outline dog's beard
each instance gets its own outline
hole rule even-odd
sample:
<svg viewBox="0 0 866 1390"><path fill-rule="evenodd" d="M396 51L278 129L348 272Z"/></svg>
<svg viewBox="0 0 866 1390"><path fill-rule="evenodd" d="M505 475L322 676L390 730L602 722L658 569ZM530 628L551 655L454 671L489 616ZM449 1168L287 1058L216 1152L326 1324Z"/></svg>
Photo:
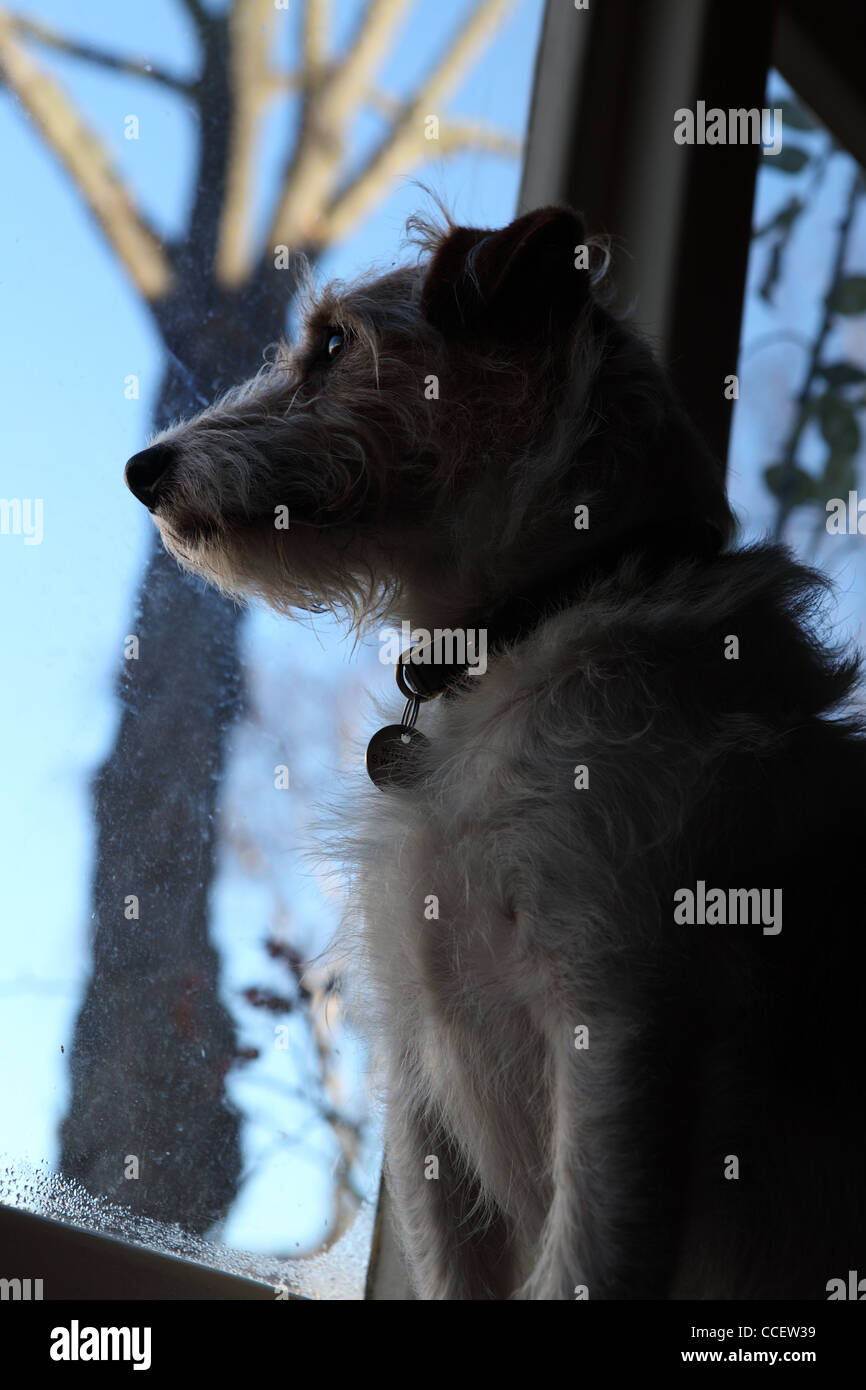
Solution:
<svg viewBox="0 0 866 1390"><path fill-rule="evenodd" d="M158 511L152 514L165 550L188 572L197 574L221 588L225 587L216 574L225 568L221 558L225 555L225 530L215 522L199 518L186 517L181 520L170 520Z"/></svg>
<svg viewBox="0 0 866 1390"><path fill-rule="evenodd" d="M331 612L356 630L383 617L389 610L397 584L395 577L382 571L376 561L357 550L353 560L347 561L346 548L354 540L351 531L295 521L289 530L275 531L272 515L263 519L229 522L225 517L211 522L186 514L182 524L158 513L154 517L165 549L185 570L235 599L259 599L281 614Z"/></svg>

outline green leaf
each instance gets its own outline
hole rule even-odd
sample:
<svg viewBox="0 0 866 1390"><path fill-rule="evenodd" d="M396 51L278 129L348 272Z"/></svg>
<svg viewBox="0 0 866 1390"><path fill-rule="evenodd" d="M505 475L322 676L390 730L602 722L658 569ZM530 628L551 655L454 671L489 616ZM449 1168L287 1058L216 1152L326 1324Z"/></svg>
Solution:
<svg viewBox="0 0 866 1390"><path fill-rule="evenodd" d="M782 148L777 155L764 154L764 167L791 174L799 172L806 165L810 157L807 151L795 146L784 144Z"/></svg>
<svg viewBox="0 0 866 1390"><path fill-rule="evenodd" d="M866 312L866 275L848 275L841 279L834 288L829 297L829 306L832 311L844 315L855 315Z"/></svg>
<svg viewBox="0 0 866 1390"><path fill-rule="evenodd" d="M797 465L790 466L783 463L775 463L765 468L763 476L768 490L776 497L792 507L803 505L817 500L816 480L808 473Z"/></svg>
<svg viewBox="0 0 866 1390"><path fill-rule="evenodd" d="M829 390L817 401L816 412L820 426L821 432L831 451L855 455L859 447L861 434L855 411L849 403L833 391Z"/></svg>
<svg viewBox="0 0 866 1390"><path fill-rule="evenodd" d="M817 122L807 110L797 100L788 100L778 103L782 113L783 130L786 125L799 130L814 130L819 128Z"/></svg>
<svg viewBox="0 0 866 1390"><path fill-rule="evenodd" d="M851 363L841 361L817 367L818 373L833 387L838 388L860 383L866 381L866 371Z"/></svg>
<svg viewBox="0 0 866 1390"><path fill-rule="evenodd" d="M853 454L840 450L831 450L827 453L821 484L827 496L845 496L849 491L856 490L857 480Z"/></svg>

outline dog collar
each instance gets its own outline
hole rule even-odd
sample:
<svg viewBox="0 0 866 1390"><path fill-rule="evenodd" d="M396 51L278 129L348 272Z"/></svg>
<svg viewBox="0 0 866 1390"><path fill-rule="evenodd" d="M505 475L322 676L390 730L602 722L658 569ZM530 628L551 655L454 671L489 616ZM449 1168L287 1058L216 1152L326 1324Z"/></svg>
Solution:
<svg viewBox="0 0 866 1390"><path fill-rule="evenodd" d="M382 790L409 786L415 780L419 754L430 742L416 727L420 705L438 697L454 695L470 668L470 662L445 661L442 636L427 642L415 644L402 653L395 667L396 683L406 702L400 723L386 726L373 735L367 747L365 761L367 771L374 784ZM553 587L548 583L532 593L513 597L495 609L486 622L480 622L474 629L487 633L487 654L494 654L505 646L526 636L546 618L575 601L577 594L577 578L572 576L569 583Z"/></svg>
<svg viewBox="0 0 866 1390"><path fill-rule="evenodd" d="M711 521L705 522L698 544L692 529L677 527L675 518L663 524L641 525L597 550L556 578L545 580L524 593L510 596L491 609L472 626L487 633L487 655L523 638L553 614L577 603L591 585L611 576L626 557L639 558L643 586L657 580L674 565L718 554L723 539ZM412 658L437 642L429 643L417 644L403 652L394 669L397 685L406 702L401 722L375 732L366 749L366 767L373 783L382 789L411 785L417 775L418 754L429 742L415 726L421 704L439 696L455 696L470 664L443 661L434 651L429 662Z"/></svg>

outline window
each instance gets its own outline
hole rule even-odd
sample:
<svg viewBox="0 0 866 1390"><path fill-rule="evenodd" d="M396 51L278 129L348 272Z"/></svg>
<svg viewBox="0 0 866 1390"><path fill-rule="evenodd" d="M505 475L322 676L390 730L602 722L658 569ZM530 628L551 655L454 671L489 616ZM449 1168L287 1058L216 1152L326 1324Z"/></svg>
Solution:
<svg viewBox="0 0 866 1390"><path fill-rule="evenodd" d="M825 570L836 579L841 623L861 622L866 614L866 572L859 521L857 490L862 489L864 408L866 404L866 189L862 169L775 71L768 82L767 106L782 110L785 135L782 156L762 158L757 185L739 367L740 397L735 411L729 459L730 492L747 539L769 534L792 545L804 560Z"/></svg>
<svg viewBox="0 0 866 1390"><path fill-rule="evenodd" d="M139 11L100 0L72 18L60 4L22 2L0 18L0 126L13 195L3 227L7 445L0 564L7 603L3 843L6 929L0 978L4 1056L0 1134L3 1203L323 1297L358 1297L363 1290L380 1164L377 1120L368 1103L363 1046L342 1019L338 981L317 959L336 924L339 889L306 867L314 808L349 767L351 742L371 719L363 692L390 687L374 640L353 655L336 622L290 623L260 611L247 615L186 579L155 546L153 526L122 485L122 465L153 428L255 371L293 308L293 282L277 265L279 245L307 251L321 276L346 276L398 256L404 219L427 200L409 178L422 176L466 223L501 224L514 212L541 0L451 0L439 5L346 3L330 6L159 0ZM424 93L423 122L410 99Z"/></svg>

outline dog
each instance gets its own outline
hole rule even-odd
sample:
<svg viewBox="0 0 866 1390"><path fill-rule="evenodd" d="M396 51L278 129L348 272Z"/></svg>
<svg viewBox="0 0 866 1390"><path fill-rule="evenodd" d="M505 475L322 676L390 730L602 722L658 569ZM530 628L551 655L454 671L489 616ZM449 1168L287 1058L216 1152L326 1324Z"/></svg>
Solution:
<svg viewBox="0 0 866 1390"><path fill-rule="evenodd" d="M343 848L353 869L366 1018L387 1092L386 1174L414 1291L420 1299L826 1299L833 1280L866 1266L862 1068L864 738L853 704L859 659L822 638L827 582L775 544L737 548L722 470L682 410L649 346L610 306L606 247L569 208L539 208L498 231L413 221L418 262L320 294L296 350L283 345L258 375L191 420L173 425L127 464L126 479L180 564L231 594L262 599L280 611L340 610L355 628L404 619L433 637L400 656L393 724L373 736ZM470 659L484 633L486 662Z"/></svg>

